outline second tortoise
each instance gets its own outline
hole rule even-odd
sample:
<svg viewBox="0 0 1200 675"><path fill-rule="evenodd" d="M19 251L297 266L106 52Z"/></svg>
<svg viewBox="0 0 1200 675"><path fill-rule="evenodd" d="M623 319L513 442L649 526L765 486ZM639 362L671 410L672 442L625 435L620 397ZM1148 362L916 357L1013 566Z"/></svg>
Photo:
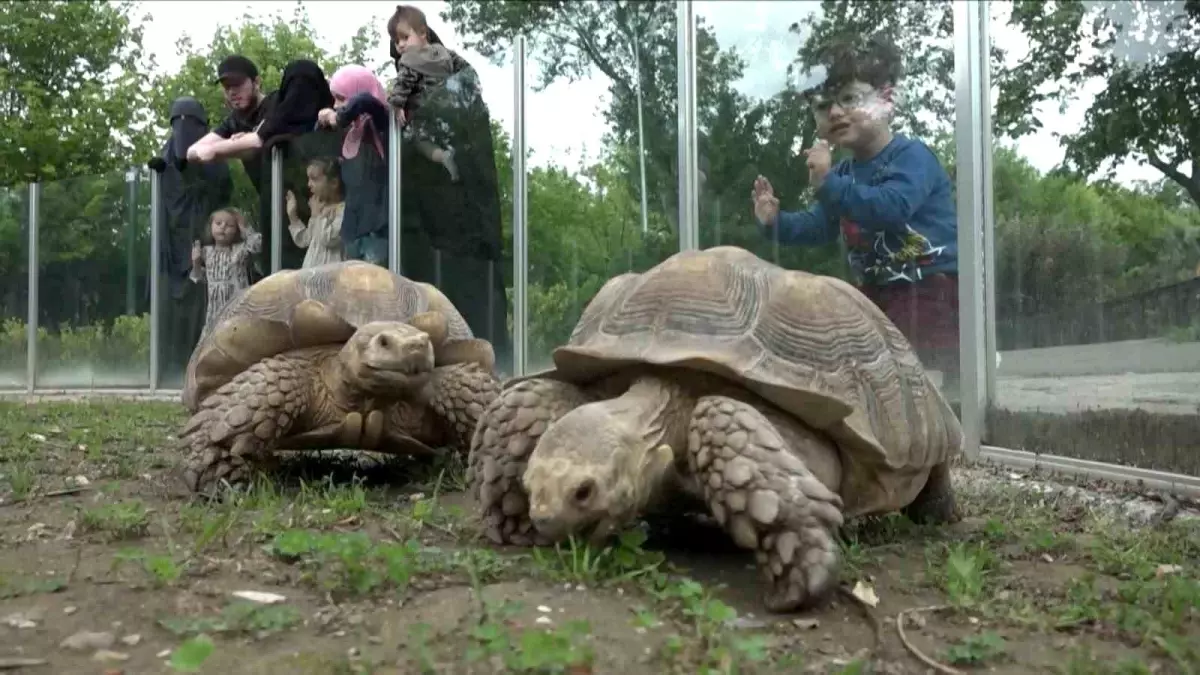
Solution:
<svg viewBox="0 0 1200 675"><path fill-rule="evenodd" d="M739 546L752 551L769 586L764 601L773 612L798 609L827 596L837 583L840 560L835 534L848 518L900 509L921 522L948 523L959 518L948 470L960 450L963 436L956 416L897 327L857 289L841 280L783 269L735 246L676 254L647 272L611 278L585 309L568 343L555 351L552 371L511 383L485 411L472 438L468 473L471 489L481 505L485 532L496 543L549 543L573 534L599 541L650 511L680 512L693 505L704 506Z"/></svg>
<svg viewBox="0 0 1200 675"><path fill-rule="evenodd" d="M179 435L185 457L181 475L188 489L199 492L224 484L245 481L254 465L271 465L275 449L363 449L398 454L428 454L443 446L465 452L479 415L499 392L491 344L474 336L457 310L434 286L412 281L368 262L348 261L267 276L238 295L222 313L219 323L197 347L189 364L185 403L193 413Z"/></svg>

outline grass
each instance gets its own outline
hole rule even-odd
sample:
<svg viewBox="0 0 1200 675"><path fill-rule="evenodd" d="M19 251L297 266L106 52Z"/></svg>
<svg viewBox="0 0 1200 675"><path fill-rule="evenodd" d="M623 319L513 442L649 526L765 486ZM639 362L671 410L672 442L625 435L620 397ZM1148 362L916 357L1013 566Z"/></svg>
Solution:
<svg viewBox="0 0 1200 675"><path fill-rule="evenodd" d="M542 549L503 550L483 544L465 488L461 458L422 464L393 459L368 463L326 458L287 463L280 473L262 477L221 503L182 500L165 491L163 478L175 459L171 442L184 414L173 404L100 401L88 403L0 404L0 617L28 656L46 659L55 672L92 672L92 653L63 650L58 644L75 631L112 631L130 672L363 673L677 673L681 674L925 672L897 637L896 618L903 611L906 635L923 654L963 671L1074 673L1200 672L1200 530L1192 520L1138 528L1074 501L995 486L959 492L969 518L952 528L919 527L897 514L863 520L841 532L844 584L872 590L879 604L865 609L842 598L804 615L777 617L763 613L750 556L719 546L728 537L709 531L682 545L642 528L630 530L599 551L573 540ZM274 593L279 602L264 605L232 596L243 589ZM693 542L707 539L711 550L698 550Z"/></svg>

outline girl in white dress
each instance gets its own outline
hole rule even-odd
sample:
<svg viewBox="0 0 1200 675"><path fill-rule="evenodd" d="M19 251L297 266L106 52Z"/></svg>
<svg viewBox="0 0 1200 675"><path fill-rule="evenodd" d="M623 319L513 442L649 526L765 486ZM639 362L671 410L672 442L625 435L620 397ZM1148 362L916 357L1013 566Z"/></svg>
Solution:
<svg viewBox="0 0 1200 675"><path fill-rule="evenodd" d="M248 227L241 212L233 207L216 210L210 217L210 233L213 243L203 246L199 240L194 242L192 253L192 265L189 276L194 283L207 283L207 302L205 326L201 339L215 326L221 312L229 301L241 290L249 286L249 257L260 252L262 248L262 235Z"/></svg>
<svg viewBox="0 0 1200 675"><path fill-rule="evenodd" d="M308 268L343 260L341 229L344 210L344 196L338 161L332 158L319 158L311 161L306 170L311 197L309 203L311 215L307 224L299 218L296 198L290 189L286 194L286 210L289 220L289 231L296 245L307 250L302 266Z"/></svg>

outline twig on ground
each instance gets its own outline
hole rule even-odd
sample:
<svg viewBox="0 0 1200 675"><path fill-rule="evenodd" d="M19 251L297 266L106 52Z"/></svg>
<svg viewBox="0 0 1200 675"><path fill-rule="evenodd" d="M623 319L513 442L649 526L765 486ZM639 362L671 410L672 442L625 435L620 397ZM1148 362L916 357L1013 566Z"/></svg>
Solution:
<svg viewBox="0 0 1200 675"><path fill-rule="evenodd" d="M923 607L906 609L898 613L896 620L896 625L901 642L911 654L926 665L938 672L948 675L966 675L961 671L942 664L921 652L908 638L904 629L904 622L906 615L940 611L949 608L949 605L936 605Z"/></svg>
<svg viewBox="0 0 1200 675"><path fill-rule="evenodd" d="M76 494L90 490L91 486L77 486L73 487L50 491L31 495L0 504L0 506L9 506L34 500L44 498L51 498Z"/></svg>
<svg viewBox="0 0 1200 675"><path fill-rule="evenodd" d="M871 650L872 654L879 648L882 643L882 630L878 618L867 603L857 596L853 592L850 588L841 584L838 588L838 592L850 600L854 604L860 608L872 630L874 638L874 644Z"/></svg>

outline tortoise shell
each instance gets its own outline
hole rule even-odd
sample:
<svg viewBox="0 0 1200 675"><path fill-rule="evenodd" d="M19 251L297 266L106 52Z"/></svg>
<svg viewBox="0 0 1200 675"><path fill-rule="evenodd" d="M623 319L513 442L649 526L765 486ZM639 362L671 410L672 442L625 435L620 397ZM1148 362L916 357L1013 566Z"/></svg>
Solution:
<svg viewBox="0 0 1200 675"><path fill-rule="evenodd" d="M434 311L442 313L447 320L446 344L474 338L468 324L449 300L434 286L397 275L382 267L362 261L350 260L298 270L283 270L266 277L236 295L222 311L211 331L196 345L188 364L182 399L184 404L193 413L204 398L246 368L264 358L294 349L346 342L359 326L374 321L407 321L417 314Z"/></svg>
<svg viewBox="0 0 1200 675"><path fill-rule="evenodd" d="M678 253L645 272L620 275L607 282L583 312L567 344L553 351L554 369L540 375L585 385L626 368L640 364L688 368L718 374L752 391L834 439L843 454L845 480L866 490L905 491L904 478L946 461L961 449L963 431L951 408L927 374L907 339L877 306L853 286L836 278L783 269L741 248L724 246ZM876 494L866 502L892 503L899 494Z"/></svg>

